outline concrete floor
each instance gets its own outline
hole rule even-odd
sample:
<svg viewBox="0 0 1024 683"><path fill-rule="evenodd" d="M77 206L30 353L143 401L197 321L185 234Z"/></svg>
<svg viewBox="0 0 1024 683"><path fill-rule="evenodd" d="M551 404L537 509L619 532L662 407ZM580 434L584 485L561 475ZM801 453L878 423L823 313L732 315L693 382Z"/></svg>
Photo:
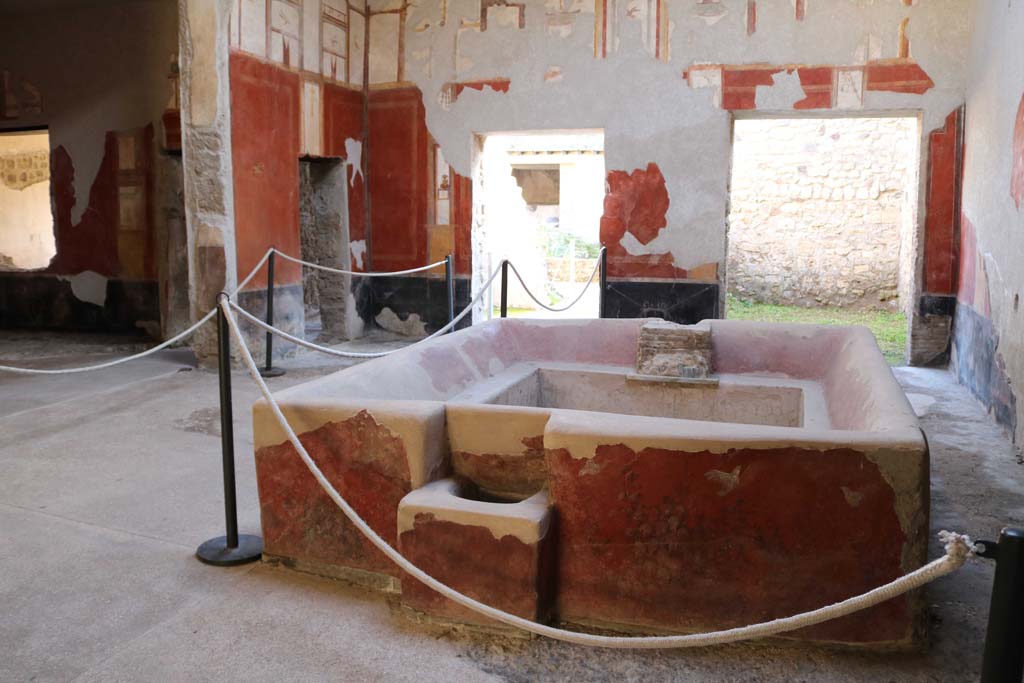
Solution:
<svg viewBox="0 0 1024 683"><path fill-rule="evenodd" d="M197 544L223 532L216 374L189 366L187 353L171 352L101 373L35 378L0 376L0 600L0 681L203 681L207 680L474 681L968 681L977 680L993 567L980 559L930 587L933 647L925 654L872 654L775 643L755 643L692 651L640 652L590 650L548 641L487 637L418 626L395 613L383 597L341 584L258 564L232 569L207 568L192 557ZM991 539L1003 524L1024 524L1024 469L1012 445L961 387L943 370L899 369L895 372L919 411L932 447L932 525ZM31 361L39 367L95 362L123 351L117 344L78 338L1 335L0 364ZM243 532L259 533L249 407L257 390L242 372L234 376L240 526ZM332 370L304 355L282 363L293 370L270 385L278 389ZM934 541L931 556L942 553Z"/></svg>

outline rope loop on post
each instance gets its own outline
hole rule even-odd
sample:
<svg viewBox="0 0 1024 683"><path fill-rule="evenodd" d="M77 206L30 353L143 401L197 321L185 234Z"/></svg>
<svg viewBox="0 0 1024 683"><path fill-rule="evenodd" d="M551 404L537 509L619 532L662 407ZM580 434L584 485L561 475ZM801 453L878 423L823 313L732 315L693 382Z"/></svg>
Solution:
<svg viewBox="0 0 1024 683"><path fill-rule="evenodd" d="M512 261L507 263L518 280L523 289L532 300L544 309L553 312L563 312L569 310L580 301L593 282L595 275L598 273L601 262L600 257L595 263L594 267L583 288L577 296L567 305L560 307L555 307L545 304L538 299L527 286L523 278Z"/></svg>
<svg viewBox="0 0 1024 683"><path fill-rule="evenodd" d="M98 364L73 368L55 369L42 369L28 368L0 365L0 372L30 375L55 375L72 374L93 371L109 368L134 360L143 358L165 349L187 338L204 325L215 316L218 308L214 307L192 325L180 333L154 347L133 355ZM223 292L219 293L217 299L218 306L221 302L220 297L234 298L255 276L270 256L272 249L268 249L247 276L236 287L230 294Z"/></svg>
<svg viewBox="0 0 1024 683"><path fill-rule="evenodd" d="M275 334L288 341L302 347L329 355L347 358L359 358L368 359L386 356L404 349L397 349L379 352L360 352L344 351L319 345L288 333L269 325L264 321L246 311L233 301L229 301L228 306L247 321L271 334ZM424 343L453 330L463 318L470 313L483 297L491 286L501 268L495 270L485 282L481 289L468 306L464 309L448 323L430 335L414 343L413 345Z"/></svg>
<svg viewBox="0 0 1024 683"><path fill-rule="evenodd" d="M444 266L447 260L443 260L423 266L406 270L386 272L363 272L340 269L309 262L287 254L275 248L271 249L279 256L287 260L304 266L323 271L336 274L363 277L382 277L406 275L423 272Z"/></svg>

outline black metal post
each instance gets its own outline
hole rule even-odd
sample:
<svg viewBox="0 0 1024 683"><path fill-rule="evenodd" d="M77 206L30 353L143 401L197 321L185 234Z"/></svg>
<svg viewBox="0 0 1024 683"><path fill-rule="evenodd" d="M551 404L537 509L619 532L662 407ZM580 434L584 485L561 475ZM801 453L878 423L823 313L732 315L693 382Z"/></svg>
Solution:
<svg viewBox="0 0 1024 683"><path fill-rule="evenodd" d="M274 307L275 251L271 251L268 258L266 305L266 322L269 326L274 327ZM273 333L267 331L265 345L266 352L265 357L265 367L260 370L261 376L265 378L279 377L285 374L285 370L280 368L274 368L272 364L273 346Z"/></svg>
<svg viewBox="0 0 1024 683"><path fill-rule="evenodd" d="M445 268L446 290L448 310L448 322L449 324L455 319L454 271L453 257L450 253L445 260ZM450 332L455 330L448 330Z"/></svg>
<svg viewBox="0 0 1024 683"><path fill-rule="evenodd" d="M500 302L500 318L507 318L508 282L508 259L503 259L501 266L501 279Z"/></svg>
<svg viewBox="0 0 1024 683"><path fill-rule="evenodd" d="M984 651L981 683L1020 683L1024 674L1024 528L1004 528L1001 532L998 544L985 541L979 542L985 547L980 556L996 560L996 565Z"/></svg>
<svg viewBox="0 0 1024 683"><path fill-rule="evenodd" d="M605 300L607 284L607 250L603 246L600 251L599 282L599 318L605 318Z"/></svg>
<svg viewBox="0 0 1024 683"><path fill-rule="evenodd" d="M217 329L218 333L218 355L222 448L222 461L226 527L226 535L208 540L198 547L196 554L198 559L205 563L218 566L231 566L258 560L262 553L262 538L252 535L238 535L235 481L231 378L230 331L225 313L218 303L228 295L221 293L218 297Z"/></svg>

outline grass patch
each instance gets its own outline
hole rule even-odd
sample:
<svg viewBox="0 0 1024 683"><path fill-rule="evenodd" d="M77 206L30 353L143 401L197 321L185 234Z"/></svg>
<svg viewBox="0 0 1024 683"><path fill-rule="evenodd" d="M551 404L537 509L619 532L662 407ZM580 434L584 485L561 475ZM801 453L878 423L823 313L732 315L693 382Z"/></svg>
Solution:
<svg viewBox="0 0 1024 683"><path fill-rule="evenodd" d="M508 317L532 317L538 312L534 309L520 308L508 306L507 311ZM493 317L500 317L500 306L494 306L492 312Z"/></svg>
<svg viewBox="0 0 1024 683"><path fill-rule="evenodd" d="M886 359L890 365L905 365L906 319L904 314L897 312L870 310L859 311L825 307L815 308L754 303L727 295L728 319L828 325L861 325L867 327L873 332Z"/></svg>

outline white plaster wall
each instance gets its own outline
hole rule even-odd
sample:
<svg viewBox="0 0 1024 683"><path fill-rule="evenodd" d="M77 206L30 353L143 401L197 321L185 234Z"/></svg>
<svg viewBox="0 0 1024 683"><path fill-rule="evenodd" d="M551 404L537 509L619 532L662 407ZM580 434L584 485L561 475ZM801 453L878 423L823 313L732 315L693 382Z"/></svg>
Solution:
<svg viewBox="0 0 1024 683"><path fill-rule="evenodd" d="M9 188L0 179L0 270L4 269L3 257L9 257L15 269L37 269L46 267L56 252L50 196L50 184L48 180L36 183L22 189ZM14 133L0 135L0 159L7 155L29 152L49 152L48 137L46 131L36 132Z"/></svg>
<svg viewBox="0 0 1024 683"><path fill-rule="evenodd" d="M409 7L405 33L406 76L423 90L428 127L457 173L470 174L473 133L591 127L605 130L607 168L630 171L655 161L665 175L671 202L667 217L668 227L643 249L650 253L671 253L677 266L687 268L724 260L730 150L730 114L715 105L721 94L713 87L692 89L681 73L696 63L851 65L898 54L898 24L909 16L910 53L936 83L924 96L866 91L863 101L841 103L864 111L923 110L925 133L941 125L946 115L962 102L971 0L930 0L907 7L903 3L848 0L810 3L805 21L795 21L792 0L759 0L757 32L747 36L744 0L721 0L722 15L711 21L700 13L696 2L668 2L669 56L656 60L644 40L645 22L628 12L633 3L618 2L618 14L609 19L614 31L607 59L595 59L594 2L526 0L526 27L520 30L514 22L492 20L486 33L473 26L479 15L479 0L451 0ZM803 94L795 75L780 73L775 86L758 93L759 110L788 111ZM453 103L442 97L447 82L510 77L509 93L467 90Z"/></svg>
<svg viewBox="0 0 1024 683"><path fill-rule="evenodd" d="M76 201L72 211L72 223L77 223L87 206L89 193L103 157L106 131L135 129L159 120L171 93L169 60L177 53L177 13L175 0L115 0L102 4L91 3L79 8L72 6L2 20L4 40L0 41L0 67L36 85L42 96L42 113L10 121L14 127L49 126L51 150L63 145L67 150L75 166L74 186Z"/></svg>
<svg viewBox="0 0 1024 683"><path fill-rule="evenodd" d="M1012 146L1015 119L1024 89L1024 61L1020 38L1024 35L1024 2L981 2L971 49L965 134L965 171L962 209L976 229L979 261L977 280L980 297L986 280L991 307L991 317L1000 342L998 350L1006 364L1006 373L1017 396L1017 441L1024 439L1024 396L1019 392L1024 383L1024 312L1018 298L1024 291L1024 209L1017 209L1010 193L1010 182L1014 153Z"/></svg>
<svg viewBox="0 0 1024 683"><path fill-rule="evenodd" d="M574 155L568 162L560 165L560 228L573 233L590 242L599 242L599 225L603 210L605 167L603 155Z"/></svg>

